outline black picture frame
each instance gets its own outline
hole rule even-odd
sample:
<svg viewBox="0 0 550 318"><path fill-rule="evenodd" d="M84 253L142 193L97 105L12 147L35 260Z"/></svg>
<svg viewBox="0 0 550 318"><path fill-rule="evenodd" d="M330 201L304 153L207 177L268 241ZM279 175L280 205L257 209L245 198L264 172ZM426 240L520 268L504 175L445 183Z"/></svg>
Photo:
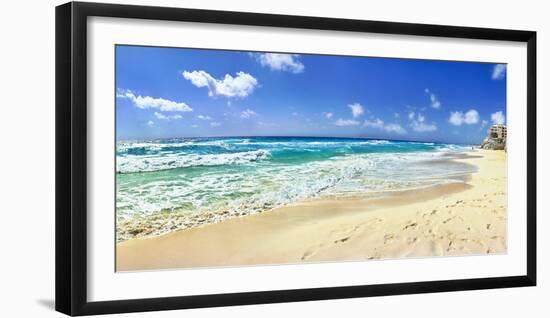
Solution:
<svg viewBox="0 0 550 318"><path fill-rule="evenodd" d="M329 18L188 9L176 8L72 2L56 7L56 219L56 289L55 304L56 310L69 315L85 315L257 304L392 295L411 294L526 286L536 286L536 32L511 30L340 19ZM87 120L87 69L87 18L91 16L243 25L343 31L389 34L525 42L527 46L527 202L526 210L527 224L527 275L518 276L356 286L219 294L89 302L87 298Z"/></svg>

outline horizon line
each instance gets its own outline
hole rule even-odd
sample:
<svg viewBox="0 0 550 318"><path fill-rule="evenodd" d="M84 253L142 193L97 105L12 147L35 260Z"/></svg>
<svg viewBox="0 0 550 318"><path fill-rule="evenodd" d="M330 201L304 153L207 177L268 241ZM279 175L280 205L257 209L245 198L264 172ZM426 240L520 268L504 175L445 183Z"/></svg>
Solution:
<svg viewBox="0 0 550 318"><path fill-rule="evenodd" d="M186 138L190 139L197 138L322 138L329 139L327 138L338 139L350 139L373 140L379 140L399 142L409 142L432 143L446 144L465 145L476 145L479 143L464 143L450 142L427 140L396 139L383 138L361 137L354 137L332 136L316 136L294 135L224 135L220 136L187 136L167 137L145 138L121 139L117 139L115 136L115 142L147 141L158 140L181 139Z"/></svg>

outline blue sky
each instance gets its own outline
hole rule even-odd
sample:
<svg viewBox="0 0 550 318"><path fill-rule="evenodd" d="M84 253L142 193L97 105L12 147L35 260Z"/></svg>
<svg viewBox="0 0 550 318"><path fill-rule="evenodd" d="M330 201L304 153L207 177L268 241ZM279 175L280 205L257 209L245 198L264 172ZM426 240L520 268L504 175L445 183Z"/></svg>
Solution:
<svg viewBox="0 0 550 318"><path fill-rule="evenodd" d="M501 64L299 54L256 53L233 51L125 46L116 46L116 127L118 140L210 136L314 136L359 137L478 144L486 136L487 128L496 123L506 123L506 66Z"/></svg>

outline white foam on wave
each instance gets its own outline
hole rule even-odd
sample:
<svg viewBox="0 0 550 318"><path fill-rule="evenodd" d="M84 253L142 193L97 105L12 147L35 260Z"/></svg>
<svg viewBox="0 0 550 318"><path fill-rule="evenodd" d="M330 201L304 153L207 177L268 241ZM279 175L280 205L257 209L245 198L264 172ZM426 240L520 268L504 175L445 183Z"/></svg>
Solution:
<svg viewBox="0 0 550 318"><path fill-rule="evenodd" d="M294 165L277 164L269 161L261 161L253 165L243 165L236 169L224 167L206 173L186 175L184 170L174 170L181 175L155 178L142 183L138 175L127 175L117 180L117 233L117 239L124 240L134 237L153 236L181 229L215 223L227 218L259 213L305 199L309 199L321 196L353 196L371 192L400 191L415 188L422 188L452 182L462 182L460 177L472 171L472 166L443 161L440 150L431 152L354 154ZM143 229L143 219L146 218L147 230ZM432 161L439 161L444 164L431 164Z"/></svg>
<svg viewBox="0 0 550 318"><path fill-rule="evenodd" d="M180 148L200 146L217 146L225 149L229 149L237 141L245 143L247 139L227 139L205 140L195 140L192 139L188 140L170 140L148 141L137 141L117 142L116 147L118 152L126 152L132 149L140 149L140 148L151 151L156 151L160 150L164 148Z"/></svg>
<svg viewBox="0 0 550 318"><path fill-rule="evenodd" d="M268 159L272 156L268 150L254 150L256 151L239 152L235 153L209 154L202 155L198 154L165 154L161 156L156 155L148 156L117 156L117 173L148 172L196 166L207 166L239 164L243 164Z"/></svg>
<svg viewBox="0 0 550 318"><path fill-rule="evenodd" d="M137 186L127 187L118 187L123 191L117 198L117 208L121 214L149 214L164 210L186 210L197 212L229 211L230 214L251 214L281 206L304 199L325 195L355 195L360 193L407 189L452 181L457 181L456 177L472 171L467 166L447 165L429 165L426 161L441 159L439 152L419 152L415 153L378 153L349 155L295 165L273 164L260 164L246 170L208 173L175 179L158 180ZM263 156L255 153L252 158Z"/></svg>

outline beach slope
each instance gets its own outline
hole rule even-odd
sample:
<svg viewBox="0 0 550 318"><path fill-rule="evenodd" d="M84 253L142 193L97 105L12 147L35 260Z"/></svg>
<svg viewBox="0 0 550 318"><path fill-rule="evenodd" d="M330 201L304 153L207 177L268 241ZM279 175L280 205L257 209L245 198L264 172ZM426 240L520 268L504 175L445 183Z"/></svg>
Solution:
<svg viewBox="0 0 550 318"><path fill-rule="evenodd" d="M506 155L504 151L479 150L471 152L469 157L454 160L477 166L478 171L470 176L465 183L456 183L421 189L391 193L376 198L318 199L304 201L267 212L223 221L219 223L183 230L152 238L132 239L117 244L116 271L128 271L175 268L230 266L377 259L455 255L497 254L506 252L506 208L507 196Z"/></svg>

